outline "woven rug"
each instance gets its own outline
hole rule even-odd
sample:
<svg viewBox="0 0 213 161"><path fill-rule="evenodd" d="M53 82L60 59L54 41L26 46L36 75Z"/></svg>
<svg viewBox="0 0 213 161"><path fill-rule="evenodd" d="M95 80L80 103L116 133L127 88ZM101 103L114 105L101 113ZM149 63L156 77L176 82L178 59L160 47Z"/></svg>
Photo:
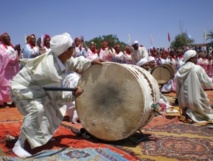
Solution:
<svg viewBox="0 0 213 161"><path fill-rule="evenodd" d="M69 129L64 126L60 126L53 137L56 141L50 142L43 146L32 150L28 144L25 145L27 149L33 156L32 160L36 159L39 160L49 159L56 160L50 157L58 157L62 154L61 160L66 157L73 157L66 160L79 160L78 156L84 157L88 156L85 160L89 158L90 155L94 154L92 160L98 158L97 160L108 160L112 157L114 157L118 160L128 160L135 161L133 160L148 161L193 161L209 161L213 160L213 129L208 128L208 126L195 126L192 124L180 123L177 117L155 117L148 125L142 128L145 138L138 132L130 137L134 140L144 138L140 143L136 144L132 142L129 138L118 142L104 142L95 138L87 140L72 133ZM14 117L10 109L5 109L5 114L0 110L0 119L4 117L4 121L0 121L0 156L1 156L0 160L20 159L15 157L11 150L14 146L14 142L5 142L5 136L10 135L18 137L21 124L21 119L18 115ZM147 134L157 137L156 139L149 138ZM48 158L43 157L49 154ZM103 150L101 155L99 150ZM69 156L65 155L69 153ZM108 156L108 158L102 155Z"/></svg>
<svg viewBox="0 0 213 161"><path fill-rule="evenodd" d="M26 160L36 160L47 161L52 160L50 161L57 160L99 160L110 161L110 160L114 161L131 160L137 160L135 156L128 153L122 150L111 145L105 144L99 141L95 140L94 142L91 140L87 140L72 133L70 129L60 126L56 132L53 137L55 140L49 142L44 146L33 149L32 150L27 142L25 145L26 150L31 153L33 157ZM8 160L9 161L18 161L23 159L18 158L13 154L12 149L15 142L10 142L6 141L6 135L15 136L13 137L18 138L21 125L21 121L9 121L11 122L5 121L7 122L0 122L0 161L4 159L4 161Z"/></svg>
<svg viewBox="0 0 213 161"><path fill-rule="evenodd" d="M120 148L133 153L139 158L143 159L161 161L168 161L166 160L173 161L171 160L178 161L184 161L188 160L199 161L209 161L213 160L213 141L212 139L208 139L180 137L157 135L158 139L159 140L153 141L144 141L134 147L129 146L129 147L125 144L123 144Z"/></svg>
<svg viewBox="0 0 213 161"><path fill-rule="evenodd" d="M48 150L40 152L36 154L31 157L23 159L16 157L7 157L9 156L0 157L0 160L17 161L23 161L21 160L29 161L33 160L34 161L58 161L56 160L65 161L71 160L76 161L120 161L129 161L117 153L116 153L107 148L84 148L86 149L78 148L63 148L65 149L52 150Z"/></svg>
<svg viewBox="0 0 213 161"><path fill-rule="evenodd" d="M142 129L144 130L142 131L158 132L162 132L180 134L186 134L202 136L213 137L213 129L208 128L208 125L202 126L195 126L191 124L188 124L179 122L177 123L167 124L163 125L155 126L151 128L146 127Z"/></svg>
<svg viewBox="0 0 213 161"><path fill-rule="evenodd" d="M181 123L182 122L177 122L173 119L169 120L165 118L156 117L151 123L142 129L143 134L149 134L156 137L158 139L150 139L148 138L143 140L143 141L136 145L128 141L124 141L120 143L117 147L132 153L139 158L148 160L165 161L169 160L170 161L186 161L190 160L197 161L209 161L213 160L213 129L208 128L208 126L195 126L191 124ZM137 134L133 135L132 138L136 139L142 137L138 132ZM165 125L165 119L167 123Z"/></svg>

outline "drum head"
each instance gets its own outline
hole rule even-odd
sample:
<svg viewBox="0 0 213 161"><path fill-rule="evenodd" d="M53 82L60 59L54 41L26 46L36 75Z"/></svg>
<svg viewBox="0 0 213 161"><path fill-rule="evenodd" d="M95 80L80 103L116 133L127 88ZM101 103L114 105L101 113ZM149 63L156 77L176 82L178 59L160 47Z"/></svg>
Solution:
<svg viewBox="0 0 213 161"><path fill-rule="evenodd" d="M167 63L161 65L167 68L168 68L169 72L170 70L171 77L173 77L175 73L175 71L172 65Z"/></svg>
<svg viewBox="0 0 213 161"><path fill-rule="evenodd" d="M132 72L118 63L109 63L105 62L102 66L100 65L95 65L91 66L88 70L84 72L79 81L78 85L84 89L84 93L76 99L76 107L80 122L86 130L90 134L100 139L107 141L115 141L120 140L126 138L135 132L141 117L144 113L143 109L144 105L144 95L139 83Z"/></svg>
<svg viewBox="0 0 213 161"><path fill-rule="evenodd" d="M161 84L166 84L174 75L174 71L173 67L169 64L162 64L162 65L155 67L151 72L151 73L156 80L157 80L158 84L163 85Z"/></svg>

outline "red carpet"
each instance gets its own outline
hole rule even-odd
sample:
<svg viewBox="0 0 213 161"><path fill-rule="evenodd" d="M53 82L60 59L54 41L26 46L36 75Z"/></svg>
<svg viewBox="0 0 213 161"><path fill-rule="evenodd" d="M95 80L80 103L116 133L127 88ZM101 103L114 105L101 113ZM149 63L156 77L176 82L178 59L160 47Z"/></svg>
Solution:
<svg viewBox="0 0 213 161"><path fill-rule="evenodd" d="M122 150L110 145L102 143L97 143L86 140L84 138L76 136L68 129L62 126L60 126L54 136L55 141L51 141L49 142L45 145L41 147L36 148L32 150L28 144L26 142L26 148L31 154L35 154L44 150L50 150L64 148L71 148L69 147L76 148L107 148L116 153L120 155L128 160L136 160L136 158ZM21 124L21 121L16 121L12 122L0 122L0 130L1 128L0 135L0 147L2 151L2 155L15 156L12 152L11 150L14 146L14 142L7 142L5 141L6 135L10 135L14 136L18 138L18 136Z"/></svg>
<svg viewBox="0 0 213 161"><path fill-rule="evenodd" d="M190 160L201 161L199 160L208 161L213 160L213 129L208 128L209 124L202 126L194 126L194 124L190 124L184 123L179 122L178 117L155 117L147 126L142 129L143 133L148 133L154 135L158 138L157 140L147 139L144 140L138 144L134 144L128 139L123 140L119 142L113 143L108 143L95 139L91 139L87 140L81 137L76 136L66 127L71 125L68 121L64 120L62 126L60 126L54 136L55 142L49 142L45 145L41 147L31 150L28 144L26 144L28 151L33 154L47 150L57 150L62 148L67 149L75 149L88 148L95 149L99 151L100 148L109 149L114 152L127 159L127 160L160 161L183 161ZM22 117L16 108L0 108L0 156L14 156L11 150L15 142L5 142L5 135L10 135L18 137L22 119ZM209 97L211 104L213 104L213 91L206 91ZM131 137L134 139L142 136L137 133ZM174 98L175 96L174 92L169 94L164 94ZM78 124L74 127L79 127L82 125ZM103 151L104 154L107 151Z"/></svg>

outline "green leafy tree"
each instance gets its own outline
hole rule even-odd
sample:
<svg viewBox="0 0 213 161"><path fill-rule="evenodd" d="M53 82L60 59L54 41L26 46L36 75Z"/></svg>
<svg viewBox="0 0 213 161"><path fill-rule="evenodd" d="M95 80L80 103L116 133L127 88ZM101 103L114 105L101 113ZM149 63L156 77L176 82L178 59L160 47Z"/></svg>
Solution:
<svg viewBox="0 0 213 161"><path fill-rule="evenodd" d="M96 47L99 49L101 46L101 42L103 41L107 41L109 44L109 46L114 47L115 44L118 43L122 46L120 47L123 48L127 45L125 43L120 41L117 36L118 35L114 35L110 34L111 35L105 35L97 37L94 38L90 40L85 42L87 45L88 47L91 42L92 42L96 43Z"/></svg>
<svg viewBox="0 0 213 161"><path fill-rule="evenodd" d="M187 33L183 33L178 35L177 35L174 40L174 41L171 42L171 47L173 48L177 48L175 49L179 48L182 48L184 46L189 46L193 44L194 42L194 41Z"/></svg>

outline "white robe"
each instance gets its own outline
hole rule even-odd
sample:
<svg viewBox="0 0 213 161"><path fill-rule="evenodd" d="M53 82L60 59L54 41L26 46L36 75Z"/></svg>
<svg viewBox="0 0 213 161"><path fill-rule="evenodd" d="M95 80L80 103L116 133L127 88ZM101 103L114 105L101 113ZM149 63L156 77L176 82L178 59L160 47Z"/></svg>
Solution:
<svg viewBox="0 0 213 161"><path fill-rule="evenodd" d="M40 55L39 48L36 46L35 45L32 49L31 46L28 44L26 44L22 51L23 53L22 58L25 59L34 58Z"/></svg>
<svg viewBox="0 0 213 161"><path fill-rule="evenodd" d="M78 73L74 72L73 72L69 74L68 74L63 81L63 87L68 88L75 88L77 85L80 78L80 75ZM66 114L69 116L70 122L74 123L78 123L78 116L75 106L75 101L71 102L68 102L67 105L67 109Z"/></svg>
<svg viewBox="0 0 213 161"><path fill-rule="evenodd" d="M147 60L149 55L148 52L145 47L139 47L138 50L133 50L131 53L131 57L133 61L133 63L135 63L136 64L139 60L143 58L147 58Z"/></svg>
<svg viewBox="0 0 213 161"><path fill-rule="evenodd" d="M188 62L182 66L177 72L175 77L177 86L176 91L179 103L180 108L187 108L186 113L193 121L197 122L204 121L213 120L213 111L211 108L207 95L203 89L202 86L203 85L208 88L212 88L213 86L212 79L207 75L205 71L202 67L191 62Z"/></svg>
<svg viewBox="0 0 213 161"><path fill-rule="evenodd" d="M92 60L98 59L99 58L98 53L94 53L90 50L92 49L88 49L86 53L86 58Z"/></svg>
<svg viewBox="0 0 213 161"><path fill-rule="evenodd" d="M66 70L63 69L59 62L60 61L51 51L33 59L28 59L25 65L19 73L15 76L11 82L11 87L10 87L12 99L17 106L20 112L24 117L21 129L21 133L25 136L30 144L31 148L39 147L47 143L57 129L64 117L66 110L66 103L74 100L72 92L53 91L47 91L43 90L43 87L53 86L56 87L61 87L63 78L66 76ZM71 57L66 64L69 70L73 71L77 70L83 72L91 66L91 61L82 57L75 58Z"/></svg>

